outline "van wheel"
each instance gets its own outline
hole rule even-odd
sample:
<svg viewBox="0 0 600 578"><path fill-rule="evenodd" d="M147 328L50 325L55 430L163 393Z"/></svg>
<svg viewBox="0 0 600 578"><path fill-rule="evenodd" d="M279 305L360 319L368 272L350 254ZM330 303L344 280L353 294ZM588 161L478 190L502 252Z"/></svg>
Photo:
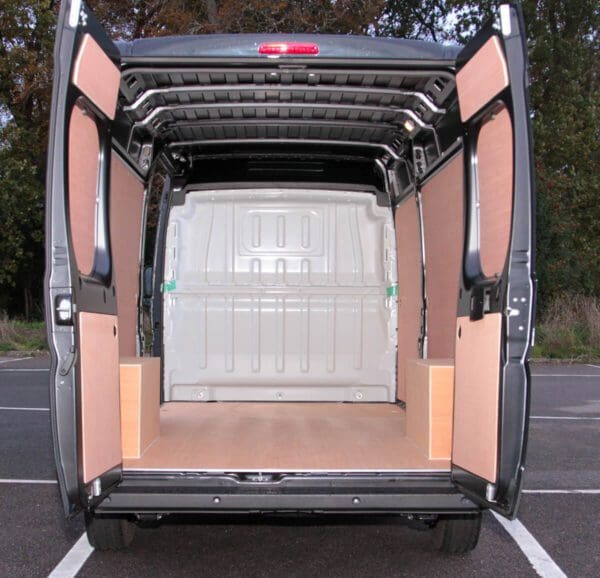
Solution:
<svg viewBox="0 0 600 578"><path fill-rule="evenodd" d="M433 539L436 549L444 553L451 554L463 554L472 551L476 546L479 540L481 525L481 513L469 515L446 515L440 516L433 530Z"/></svg>
<svg viewBox="0 0 600 578"><path fill-rule="evenodd" d="M109 550L119 550L125 548L130 545L134 537L136 528L134 523L124 518L98 516L86 511L85 516L86 531L88 540L91 546L100 551Z"/></svg>

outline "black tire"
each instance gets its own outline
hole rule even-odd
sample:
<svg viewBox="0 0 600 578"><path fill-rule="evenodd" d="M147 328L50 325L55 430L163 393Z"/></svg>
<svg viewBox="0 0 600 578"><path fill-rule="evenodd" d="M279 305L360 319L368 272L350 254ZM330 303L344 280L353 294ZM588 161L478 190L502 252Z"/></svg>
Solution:
<svg viewBox="0 0 600 578"><path fill-rule="evenodd" d="M433 536L435 547L440 551L447 554L463 554L472 551L476 546L479 540L481 525L481 513L469 515L444 515L440 516L433 530Z"/></svg>
<svg viewBox="0 0 600 578"><path fill-rule="evenodd" d="M134 523L124 518L96 516L86 511L85 516L86 531L89 542L91 546L100 551L111 550L120 550L129 546L134 538L136 527Z"/></svg>

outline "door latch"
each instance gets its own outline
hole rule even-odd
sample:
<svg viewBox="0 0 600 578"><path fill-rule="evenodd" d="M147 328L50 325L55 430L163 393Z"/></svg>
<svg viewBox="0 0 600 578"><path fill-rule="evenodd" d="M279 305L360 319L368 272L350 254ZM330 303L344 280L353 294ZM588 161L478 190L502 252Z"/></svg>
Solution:
<svg viewBox="0 0 600 578"><path fill-rule="evenodd" d="M70 294L58 294L55 299L55 320L58 325L73 325L73 309L72 298Z"/></svg>
<svg viewBox="0 0 600 578"><path fill-rule="evenodd" d="M485 313L488 313L491 309L491 292L489 288L477 284L471 291L470 306L470 321L476 321L482 319Z"/></svg>

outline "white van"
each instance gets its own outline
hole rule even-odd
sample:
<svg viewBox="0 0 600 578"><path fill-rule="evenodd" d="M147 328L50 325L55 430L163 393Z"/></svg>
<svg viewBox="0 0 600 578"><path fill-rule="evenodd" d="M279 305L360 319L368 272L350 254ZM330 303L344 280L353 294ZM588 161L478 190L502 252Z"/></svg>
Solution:
<svg viewBox="0 0 600 578"><path fill-rule="evenodd" d="M90 542L100 550L128 545L136 524L176 513L387 513L411 517L433 528L443 552L464 552L476 547L483 508L514 517L519 502L527 432L530 382L528 364L534 313L533 179L523 18L517 5L501 5L497 17L463 49L426 42L370 37L315 35L211 35L156 38L112 43L82 1L63 1L57 32L48 170L46 307L51 355L51 413L58 478L67 515L84 510Z"/></svg>

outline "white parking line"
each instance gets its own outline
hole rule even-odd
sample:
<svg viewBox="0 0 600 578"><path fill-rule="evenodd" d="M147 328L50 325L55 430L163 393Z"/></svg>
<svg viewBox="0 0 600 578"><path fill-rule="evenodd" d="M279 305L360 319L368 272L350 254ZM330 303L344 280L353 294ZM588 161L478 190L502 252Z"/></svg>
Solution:
<svg viewBox="0 0 600 578"><path fill-rule="evenodd" d="M566 575L535 538L519 520L509 520L492 511L494 516L514 540L525 555L538 575L544 578L566 578Z"/></svg>
<svg viewBox="0 0 600 578"><path fill-rule="evenodd" d="M0 360L0 364L15 362L31 359L33 358L30 355L29 357L17 358L11 358L3 360Z"/></svg>
<svg viewBox="0 0 600 578"><path fill-rule="evenodd" d="M51 371L49 369L37 368L28 369L24 368L2 368L4 369L0 369L0 373L9 372L47 372Z"/></svg>
<svg viewBox="0 0 600 578"><path fill-rule="evenodd" d="M30 479L0 479L0 483L5 484L57 484L57 480L52 480Z"/></svg>
<svg viewBox="0 0 600 578"><path fill-rule="evenodd" d="M530 416L530 419L549 420L600 420L600 416L591 416L587 417L583 416Z"/></svg>
<svg viewBox="0 0 600 578"><path fill-rule="evenodd" d="M530 490L525 488L522 492L528 494L589 494L593 495L596 494L600 494L600 489L537 489L539 490L534 489Z"/></svg>
<svg viewBox="0 0 600 578"><path fill-rule="evenodd" d="M4 410L23 411L50 411L49 408L43 408L21 407L14 407L0 406L0 410Z"/></svg>
<svg viewBox="0 0 600 578"><path fill-rule="evenodd" d="M600 369L600 365L588 364L584 364L588 367L590 367Z"/></svg>
<svg viewBox="0 0 600 578"><path fill-rule="evenodd" d="M600 374L546 374L543 373L539 374L531 374L532 377L545 377L576 378L600 378Z"/></svg>
<svg viewBox="0 0 600 578"><path fill-rule="evenodd" d="M94 550L88 541L86 533L84 533L49 575L49 578L72 578L76 576Z"/></svg>

